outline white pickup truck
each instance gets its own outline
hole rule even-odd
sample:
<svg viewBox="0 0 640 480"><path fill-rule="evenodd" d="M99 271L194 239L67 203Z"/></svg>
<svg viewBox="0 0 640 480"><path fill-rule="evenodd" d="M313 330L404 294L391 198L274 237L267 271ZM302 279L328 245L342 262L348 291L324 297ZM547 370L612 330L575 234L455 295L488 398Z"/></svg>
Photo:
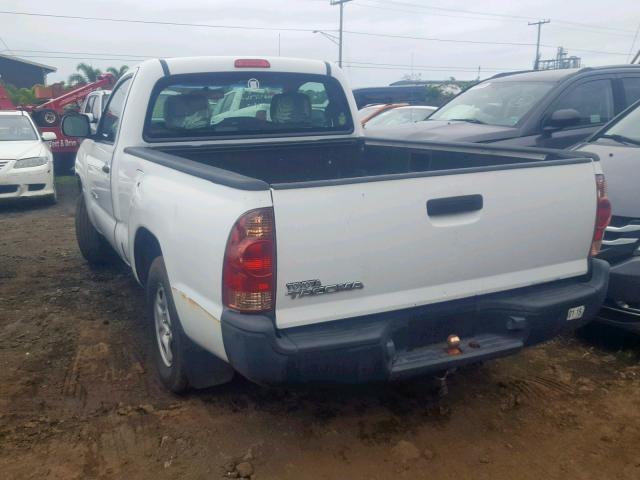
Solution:
<svg viewBox="0 0 640 480"><path fill-rule="evenodd" d="M111 248L131 267L138 281L146 289L160 379L173 392L218 384L229 380L235 371L259 383L300 382L359 382L392 379L438 371L507 354L549 338L561 330L582 325L599 310L607 288L608 264L593 258L611 213L598 161L593 154L459 144L396 142L363 138L353 97L341 70L326 62L283 58L256 59L207 57L146 60L116 84L94 136L87 118L80 115L64 117L64 134L86 138L78 151L75 168L83 189L75 219L80 250L91 265L106 262ZM211 120L217 100L236 88L260 90L259 103L266 103L264 92L270 92L268 113Z"/></svg>

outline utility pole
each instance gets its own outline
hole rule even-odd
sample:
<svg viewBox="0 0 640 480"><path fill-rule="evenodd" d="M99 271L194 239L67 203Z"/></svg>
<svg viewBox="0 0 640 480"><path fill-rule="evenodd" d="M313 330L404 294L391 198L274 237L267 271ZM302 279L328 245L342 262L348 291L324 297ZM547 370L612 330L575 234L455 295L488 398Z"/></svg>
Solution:
<svg viewBox="0 0 640 480"><path fill-rule="evenodd" d="M342 61L343 39L343 14L344 4L353 0L330 0L330 5L339 5L340 10L339 19L339 44L338 42L339 50L339 57L338 64L342 69Z"/></svg>
<svg viewBox="0 0 640 480"><path fill-rule="evenodd" d="M528 25L530 26L537 25L537 34L536 51L536 55L534 63L534 70L539 70L539 64L540 54L539 52L540 48L541 28L543 24L550 23L550 18L546 20L542 20L537 22L529 22Z"/></svg>

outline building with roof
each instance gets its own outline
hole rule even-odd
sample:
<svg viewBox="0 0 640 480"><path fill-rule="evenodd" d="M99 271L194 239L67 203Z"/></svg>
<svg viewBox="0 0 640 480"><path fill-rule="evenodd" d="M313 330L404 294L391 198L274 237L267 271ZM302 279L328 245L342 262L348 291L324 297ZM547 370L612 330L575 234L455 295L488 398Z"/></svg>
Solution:
<svg viewBox="0 0 640 480"><path fill-rule="evenodd" d="M22 88L29 88L37 84L46 84L46 78L47 74L54 72L58 69L53 67L26 60L13 56L4 54L0 54L0 80L7 84Z"/></svg>

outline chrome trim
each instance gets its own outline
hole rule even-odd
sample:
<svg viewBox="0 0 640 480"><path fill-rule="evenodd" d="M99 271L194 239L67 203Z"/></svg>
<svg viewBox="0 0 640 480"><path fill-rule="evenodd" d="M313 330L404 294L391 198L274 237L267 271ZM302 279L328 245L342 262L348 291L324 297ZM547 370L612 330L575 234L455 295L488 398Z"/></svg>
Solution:
<svg viewBox="0 0 640 480"><path fill-rule="evenodd" d="M614 312L621 313L628 315L629 315L640 318L640 309L637 309L630 307L625 308L621 308L613 307L609 305L604 305L603 304L602 309Z"/></svg>
<svg viewBox="0 0 640 480"><path fill-rule="evenodd" d="M638 238L618 238L620 239L610 240L603 240L601 245L614 246L624 245L636 243L638 240Z"/></svg>
<svg viewBox="0 0 640 480"><path fill-rule="evenodd" d="M640 224L629 224L622 227L619 227L609 226L606 228L606 232L617 233L624 233L640 231Z"/></svg>

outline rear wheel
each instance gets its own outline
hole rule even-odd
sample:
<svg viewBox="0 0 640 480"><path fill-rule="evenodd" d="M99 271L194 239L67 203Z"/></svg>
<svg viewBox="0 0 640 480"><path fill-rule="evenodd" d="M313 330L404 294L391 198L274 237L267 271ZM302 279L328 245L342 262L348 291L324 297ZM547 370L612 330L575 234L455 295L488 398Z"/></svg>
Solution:
<svg viewBox="0 0 640 480"><path fill-rule="evenodd" d="M79 248L83 256L91 266L95 266L104 265L110 263L113 258L113 255L107 242L101 234L94 227L88 215L84 196L81 192L76 205L75 222L76 237Z"/></svg>
<svg viewBox="0 0 640 480"><path fill-rule="evenodd" d="M185 334L174 303L171 287L162 257L156 257L151 264L146 285L147 306L153 332L154 361L159 378L165 387L175 393L182 393L190 387L201 388L225 383L233 377L233 371L230 366L192 342Z"/></svg>

